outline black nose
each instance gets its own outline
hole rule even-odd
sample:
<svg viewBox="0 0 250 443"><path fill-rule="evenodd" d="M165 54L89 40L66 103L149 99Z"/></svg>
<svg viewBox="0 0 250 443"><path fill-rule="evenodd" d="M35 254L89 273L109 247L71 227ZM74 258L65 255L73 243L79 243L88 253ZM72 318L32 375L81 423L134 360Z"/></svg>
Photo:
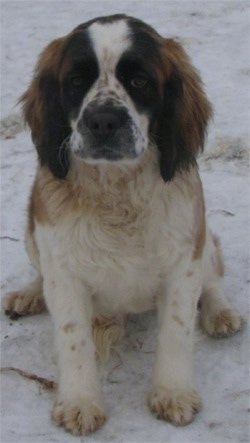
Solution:
<svg viewBox="0 0 250 443"><path fill-rule="evenodd" d="M126 112L122 109L111 107L101 107L97 108L95 107L92 109L86 109L83 116L84 122L87 127L95 138L104 139L112 138L121 127L124 123L126 118Z"/></svg>

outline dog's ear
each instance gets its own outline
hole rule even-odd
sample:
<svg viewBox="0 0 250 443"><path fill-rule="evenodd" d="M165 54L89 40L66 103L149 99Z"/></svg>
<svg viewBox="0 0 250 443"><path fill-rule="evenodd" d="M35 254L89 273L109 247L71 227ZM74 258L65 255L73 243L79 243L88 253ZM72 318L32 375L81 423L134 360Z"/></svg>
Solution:
<svg viewBox="0 0 250 443"><path fill-rule="evenodd" d="M62 50L64 45L64 39L58 39L49 44L42 53L40 57L35 71L34 76L28 89L19 100L23 107L24 117L31 129L32 138L36 148L41 165L46 165L57 178L63 178L67 175L69 164L68 152L64 142L70 134L70 129L66 120L60 101L59 69Z"/></svg>
<svg viewBox="0 0 250 443"><path fill-rule="evenodd" d="M188 169L190 165L195 164L197 154L203 147L207 124L212 114L211 106L204 92L202 82L198 74L191 64L187 55L179 43L171 39L165 39L162 46L163 92L163 106L158 119L155 140L160 152L160 163L161 175L166 182L170 180L174 177L176 170Z"/></svg>

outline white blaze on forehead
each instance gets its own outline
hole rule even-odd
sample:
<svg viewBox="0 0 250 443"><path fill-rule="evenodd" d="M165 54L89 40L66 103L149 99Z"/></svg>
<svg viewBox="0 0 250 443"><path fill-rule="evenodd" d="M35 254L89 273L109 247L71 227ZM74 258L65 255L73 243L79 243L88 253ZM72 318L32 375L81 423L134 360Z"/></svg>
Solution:
<svg viewBox="0 0 250 443"><path fill-rule="evenodd" d="M148 134L149 118L147 114L138 112L132 99L116 76L116 68L123 54L131 48L132 44L131 30L125 20L118 20L111 23L105 23L95 22L89 27L88 31L94 52L98 61L100 74L84 98L79 114L76 121L71 120L72 132L70 142L72 151L75 153L84 152L86 132L82 131L79 122L83 121L83 115L86 109L91 103L98 108L108 102L108 98L112 98L113 106L126 108L130 123L126 130L130 134L131 142L127 141L127 145L132 144L126 148L131 153L133 149L137 157L146 150L148 143ZM89 153L88 161L95 161Z"/></svg>
<svg viewBox="0 0 250 443"><path fill-rule="evenodd" d="M115 69L116 66L123 53L131 47L131 43L130 34L129 28L127 24L124 20L119 20L112 23L106 23L104 24L96 22L89 29L89 34L92 41L93 47L101 68Z"/></svg>

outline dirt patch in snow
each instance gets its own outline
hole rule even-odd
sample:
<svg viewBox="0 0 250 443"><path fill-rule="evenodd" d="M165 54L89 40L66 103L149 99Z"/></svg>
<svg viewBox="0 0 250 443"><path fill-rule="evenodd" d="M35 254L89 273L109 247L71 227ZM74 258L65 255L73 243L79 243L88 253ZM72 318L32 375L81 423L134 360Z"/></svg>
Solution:
<svg viewBox="0 0 250 443"><path fill-rule="evenodd" d="M215 141L207 146L205 153L200 156L199 161L200 164L209 164L215 161L234 162L239 164L243 166L249 166L249 147L247 143L243 137L237 137L233 138L229 137L220 137L215 139Z"/></svg>
<svg viewBox="0 0 250 443"><path fill-rule="evenodd" d="M1 139L4 139L13 138L19 133L25 130L25 125L24 120L21 114L20 113L16 113L8 116L4 118L0 121L0 135Z"/></svg>

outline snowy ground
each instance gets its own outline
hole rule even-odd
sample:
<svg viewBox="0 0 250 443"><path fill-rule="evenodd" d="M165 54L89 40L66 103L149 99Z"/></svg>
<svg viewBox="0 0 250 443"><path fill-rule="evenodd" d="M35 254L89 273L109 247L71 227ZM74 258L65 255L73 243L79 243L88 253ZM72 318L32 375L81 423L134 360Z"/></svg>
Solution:
<svg viewBox="0 0 250 443"><path fill-rule="evenodd" d="M2 193L1 202L1 287L2 293L19 287L33 274L22 245L27 197L34 174L35 156L28 132L23 129L15 102L27 86L37 55L50 40L68 32L78 24L96 16L122 12L134 15L150 23L162 34L181 38L204 80L207 92L214 105L215 115L209 134L206 151L199 162L206 195L208 216L213 229L220 234L226 263L225 290L228 297L239 310L248 315L249 275L249 177L248 170L249 114L249 3L240 1L117 1L37 1L2 1L1 102L1 145L2 151L1 174ZM212 340L199 332L195 352L196 384L204 400L204 407L193 423L184 428L176 428L167 423L157 421L150 413L146 404L156 344L156 320L154 312L130 319L126 338L105 367L101 369L101 377L110 421L98 432L85 438L77 438L52 425L49 414L55 393L41 390L36 383L13 373L1 373L1 399L2 405L1 442L117 442L248 442L249 409L248 394L249 380L248 327L230 339ZM2 339L2 351L1 366L14 366L55 380L56 374L53 358L51 321L47 314L11 321L1 313Z"/></svg>

